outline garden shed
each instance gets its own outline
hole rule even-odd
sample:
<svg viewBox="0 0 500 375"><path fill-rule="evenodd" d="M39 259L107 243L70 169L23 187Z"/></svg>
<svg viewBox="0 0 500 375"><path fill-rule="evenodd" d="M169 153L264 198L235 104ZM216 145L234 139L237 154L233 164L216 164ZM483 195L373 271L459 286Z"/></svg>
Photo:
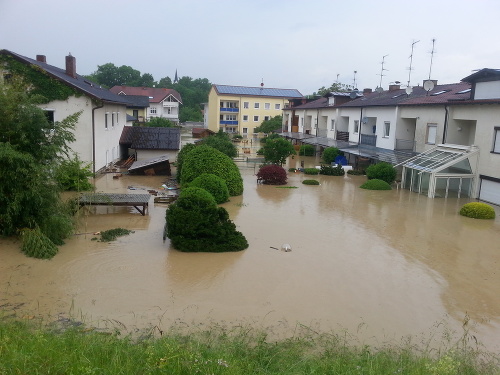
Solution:
<svg viewBox="0 0 500 375"><path fill-rule="evenodd" d="M421 194L424 194L431 198L438 197L469 197L474 196L475 179L477 178L477 166L479 150L476 146L445 145L441 144L404 162L402 174L402 187Z"/></svg>

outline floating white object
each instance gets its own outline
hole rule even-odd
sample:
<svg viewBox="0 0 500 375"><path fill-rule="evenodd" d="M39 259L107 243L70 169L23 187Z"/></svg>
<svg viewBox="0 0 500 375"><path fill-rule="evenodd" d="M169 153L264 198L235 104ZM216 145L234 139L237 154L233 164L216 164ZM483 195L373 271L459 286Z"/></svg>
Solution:
<svg viewBox="0 0 500 375"><path fill-rule="evenodd" d="M283 244L281 247L281 251L288 252L292 251L291 250L291 245L289 244Z"/></svg>

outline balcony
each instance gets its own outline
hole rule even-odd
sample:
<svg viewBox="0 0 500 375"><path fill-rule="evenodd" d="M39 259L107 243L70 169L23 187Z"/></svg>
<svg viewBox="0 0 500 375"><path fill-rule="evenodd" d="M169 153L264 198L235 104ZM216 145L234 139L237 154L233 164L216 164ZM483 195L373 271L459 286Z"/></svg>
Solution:
<svg viewBox="0 0 500 375"><path fill-rule="evenodd" d="M239 108L231 108L221 107L220 110L220 112L239 112Z"/></svg>
<svg viewBox="0 0 500 375"><path fill-rule="evenodd" d="M395 150L402 150L415 151L416 142L414 140L396 139Z"/></svg>
<svg viewBox="0 0 500 375"><path fill-rule="evenodd" d="M231 120L221 120L219 121L220 125L238 125L238 121L236 120L237 121Z"/></svg>
<svg viewBox="0 0 500 375"><path fill-rule="evenodd" d="M347 141L349 141L349 132L345 131L342 131L338 130L336 136L336 140Z"/></svg>
<svg viewBox="0 0 500 375"><path fill-rule="evenodd" d="M376 146L377 137L376 135L362 134L361 133L360 144L375 146Z"/></svg>

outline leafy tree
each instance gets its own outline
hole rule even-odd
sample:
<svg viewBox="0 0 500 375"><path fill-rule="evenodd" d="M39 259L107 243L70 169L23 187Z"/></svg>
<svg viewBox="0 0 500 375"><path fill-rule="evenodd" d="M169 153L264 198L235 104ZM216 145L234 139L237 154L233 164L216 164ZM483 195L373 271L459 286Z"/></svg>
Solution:
<svg viewBox="0 0 500 375"><path fill-rule="evenodd" d="M339 148L333 147L327 147L323 152L322 158L324 163L326 164L330 164L335 161L335 158L340 155L343 155L343 152L338 149Z"/></svg>
<svg viewBox="0 0 500 375"><path fill-rule="evenodd" d="M156 83L153 76L149 73L144 73L141 77L139 82L137 86L151 87L155 87L156 85Z"/></svg>
<svg viewBox="0 0 500 375"><path fill-rule="evenodd" d="M204 173L194 179L189 185L189 187L199 187L204 189L208 191L214 198L217 204L224 203L229 200L229 192L226 184L224 180L217 176L212 174Z"/></svg>
<svg viewBox="0 0 500 375"><path fill-rule="evenodd" d="M181 186L184 186L192 181L197 177L203 173L209 173L221 177L226 183L230 196L234 196L241 195L243 191L243 181L239 169L232 159L220 151L212 147L205 145L200 145L189 151L183 158L181 181Z"/></svg>
<svg viewBox="0 0 500 375"><path fill-rule="evenodd" d="M158 83L158 87L163 88L172 88L172 80L169 78L171 77L164 77L160 79Z"/></svg>
<svg viewBox="0 0 500 375"><path fill-rule="evenodd" d="M299 155L308 156L314 156L315 152L315 148L313 145L307 144L303 144L305 145L301 145L299 151Z"/></svg>
<svg viewBox="0 0 500 375"><path fill-rule="evenodd" d="M175 127L175 124L171 121L165 118L161 117L153 117L148 122L147 121L145 125L151 127Z"/></svg>
<svg viewBox="0 0 500 375"><path fill-rule="evenodd" d="M268 140L273 139L281 138L282 137L278 134L276 133L272 133L268 135L268 136L261 139L260 138L260 143L261 145L265 144Z"/></svg>
<svg viewBox="0 0 500 375"><path fill-rule="evenodd" d="M66 191L88 191L93 189L93 185L88 181L93 175L91 168L91 163L86 164L77 157L79 156L75 154L73 158L64 160L59 164L55 172L55 178L61 190Z"/></svg>
<svg viewBox="0 0 500 375"><path fill-rule="evenodd" d="M197 105L190 107L188 107L183 105L180 109L179 120L182 124L183 123L187 121L191 121L202 122L203 120L203 115L201 110Z"/></svg>
<svg viewBox="0 0 500 375"><path fill-rule="evenodd" d="M271 165L266 165L260 168L257 174L258 179L262 181L262 183L266 184L275 185L283 185L287 183L287 174L286 170L282 167L278 165L274 164L269 164Z"/></svg>
<svg viewBox="0 0 500 375"><path fill-rule="evenodd" d="M290 142L285 139L280 137L280 138L273 139L267 140L263 147L263 154L266 161L267 162L280 165L281 166L286 162L286 158L291 155L295 155L296 153L293 146Z"/></svg>
<svg viewBox="0 0 500 375"><path fill-rule="evenodd" d="M55 245L62 244L64 238L68 236L73 227L71 212L65 208L58 195L58 186L54 179L54 172L69 150L68 144L74 140L73 130L80 113L71 116L60 122L50 123L42 110L34 104L36 97L30 98L28 87L6 85L0 84L0 234L8 236L16 234L18 230L25 228L36 230L32 235L42 234L43 238L39 236L40 244L50 253L50 246L46 246L45 236Z"/></svg>
<svg viewBox="0 0 500 375"><path fill-rule="evenodd" d="M193 150L196 146L195 144L190 143L185 145L184 145L179 152L177 156L176 165L177 170L176 177L177 181L181 182L182 178L182 168L185 157L189 152Z"/></svg>
<svg viewBox="0 0 500 375"><path fill-rule="evenodd" d="M228 156L228 157L233 158L237 156L237 149L227 133L224 133L221 129L219 132L213 135L207 137L202 140L201 144L207 145L216 149L222 152Z"/></svg>
<svg viewBox="0 0 500 375"><path fill-rule="evenodd" d="M248 242L241 232L237 231L235 225L229 218L228 212L222 207L218 207L214 198L211 194L204 189L196 187L191 187L183 189L176 202L169 206L166 213L167 235L170 239L173 247L181 251L190 252L218 252L239 251L248 247Z"/></svg>
<svg viewBox="0 0 500 375"><path fill-rule="evenodd" d="M337 82L334 82L330 87L326 88L323 85L322 87L318 89L317 95L323 96L328 93L331 92L349 92L355 89L354 87L350 85Z"/></svg>
<svg viewBox="0 0 500 375"><path fill-rule="evenodd" d="M282 123L283 119L281 115L277 115L270 119L271 120L266 120L261 123L261 125L255 128L254 131L255 132L271 133L277 130L281 130L282 126Z"/></svg>
<svg viewBox="0 0 500 375"><path fill-rule="evenodd" d="M377 179L382 180L390 184L395 180L397 174L397 170L389 163L385 162L381 162L376 164L370 165L366 170L366 174L369 179Z"/></svg>

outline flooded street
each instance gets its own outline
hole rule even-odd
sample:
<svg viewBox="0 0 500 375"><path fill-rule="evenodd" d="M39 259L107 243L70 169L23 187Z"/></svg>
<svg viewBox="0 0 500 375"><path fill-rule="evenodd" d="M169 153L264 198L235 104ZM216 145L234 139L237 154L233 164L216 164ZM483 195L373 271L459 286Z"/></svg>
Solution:
<svg viewBox="0 0 500 375"><path fill-rule="evenodd" d="M457 213L467 199L431 199L405 190L369 191L359 188L366 176L306 176L302 173L289 173L288 189L256 184L254 163L238 162L244 179L244 194L222 205L251 245L242 252L218 254L177 252L162 240L166 204L150 204L149 215L141 216L134 208L116 207L83 208L80 213L78 234L69 239L51 261L28 258L22 254L17 243L10 239L0 239L0 305L7 314L14 312L20 316L72 316L91 325L133 329L156 326L164 330L171 325L249 324L281 337L293 333L299 323L318 331L347 331L363 343L399 342L405 336L430 337L438 325L462 335L462 324L467 314L470 318L469 329L489 351L500 353L500 210L496 207L497 219L481 221L462 217ZM166 177L130 176L115 179L109 174L97 179L98 191L122 193L143 193L160 187ZM111 243L92 241L93 233L118 227L136 231ZM288 166L298 166L303 159L308 167L318 163L316 159L295 157ZM302 179L319 179L321 186L302 185ZM292 252L274 250L285 243L291 244Z"/></svg>

